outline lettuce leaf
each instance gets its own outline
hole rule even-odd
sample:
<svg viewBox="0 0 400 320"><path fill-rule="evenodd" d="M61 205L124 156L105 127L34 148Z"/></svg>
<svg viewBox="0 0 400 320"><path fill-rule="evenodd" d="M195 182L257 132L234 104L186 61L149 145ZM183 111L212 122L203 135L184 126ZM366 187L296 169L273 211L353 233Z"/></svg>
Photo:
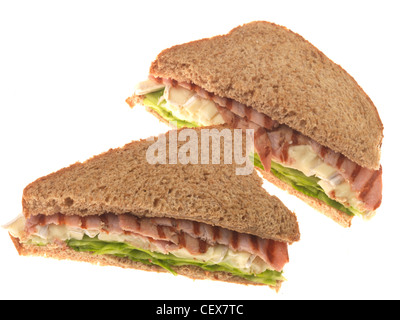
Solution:
<svg viewBox="0 0 400 320"><path fill-rule="evenodd" d="M277 178L293 187L295 190L299 191L308 196L316 198L320 200L330 206L347 214L351 216L357 215L361 215L362 213L356 209L352 207L346 207L342 204L330 198L324 191L322 187L318 184L319 178L315 176L308 177L298 170L290 168L285 167L273 161L272 160L271 167L271 173ZM251 155L251 158L255 166L259 167L260 169L264 170L264 168L257 153Z"/></svg>
<svg viewBox="0 0 400 320"><path fill-rule="evenodd" d="M100 241L97 237L93 238L86 236L81 240L71 239L66 242L69 247L79 252L90 252L97 255L104 254L127 258L133 261L139 262L150 265L157 265L167 270L176 276L173 266L190 265L197 266L208 271L224 271L243 278L253 282L274 286L276 285L278 280L285 280L281 272L267 270L259 274L251 274L245 273L238 269L228 264L214 264L191 259L179 258L171 254L164 254L150 251L134 247L128 243L120 242L116 242Z"/></svg>
<svg viewBox="0 0 400 320"><path fill-rule="evenodd" d="M189 128L195 127L199 127L200 125L194 122L190 122L180 119L176 117L165 107L166 101L159 102L164 92L164 89L158 91L146 94L143 103L145 106L149 107L166 120L170 122L175 122L178 128L186 127Z"/></svg>

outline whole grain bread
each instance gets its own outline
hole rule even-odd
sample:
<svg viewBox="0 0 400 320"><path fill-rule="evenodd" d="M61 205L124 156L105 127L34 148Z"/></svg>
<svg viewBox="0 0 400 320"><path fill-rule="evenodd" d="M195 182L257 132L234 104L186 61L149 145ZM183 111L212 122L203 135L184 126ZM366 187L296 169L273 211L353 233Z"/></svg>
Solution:
<svg viewBox="0 0 400 320"><path fill-rule="evenodd" d="M86 252L77 252L67 246L62 246L59 244L40 246L30 244L22 243L16 238L11 235L10 236L19 254L23 256L44 256L50 258L61 260L81 261L103 266L111 266L157 272L167 272L166 270L156 265L148 265L125 258L109 255L96 255ZM176 266L172 267L177 274L194 279L199 279L203 280L208 279L247 285L262 285L262 284L250 281L244 278L236 276L226 272L218 271L210 272L196 266L185 265L181 266ZM277 281L277 286L269 286L277 291L281 288L282 281Z"/></svg>
<svg viewBox="0 0 400 320"><path fill-rule="evenodd" d="M233 99L266 114L280 123L285 124L337 152L341 153L361 166L373 169L379 169L380 151L383 135L383 127L376 108L371 100L352 77L342 68L333 62L320 51L302 37L284 27L264 21L257 21L237 27L226 35L196 41L172 47L161 52L151 66L150 73L155 76L193 83L219 96Z"/></svg>
<svg viewBox="0 0 400 320"><path fill-rule="evenodd" d="M233 153L235 151L227 145L225 150L225 140L220 138L219 145L220 149L219 164L212 164L218 160L210 146L207 156L210 164L201 164L200 152L197 164L168 163L173 159L166 151L166 164L149 164L146 158L147 151L151 145L165 138L167 152L172 144L171 139L178 136L184 130L194 130L200 136L201 130L209 129L233 131L223 126L216 127L173 130L156 138L132 142L121 148L112 149L107 152L39 179L27 186L23 193L23 212L26 217L39 214L50 215L57 213L68 215L99 215L110 212L116 214L132 213L137 216L150 217L167 217L192 220L218 226L239 232L253 234L260 237L289 242L298 241L300 236L296 216L283 205L279 199L268 194L262 187L262 180L255 171L248 175L237 175L236 169L244 166L236 163L224 164L225 151ZM187 141L177 141L178 151ZM199 138L197 147L201 150L201 139ZM244 134L242 140L243 145L246 139ZM246 152L244 145L242 155Z"/></svg>

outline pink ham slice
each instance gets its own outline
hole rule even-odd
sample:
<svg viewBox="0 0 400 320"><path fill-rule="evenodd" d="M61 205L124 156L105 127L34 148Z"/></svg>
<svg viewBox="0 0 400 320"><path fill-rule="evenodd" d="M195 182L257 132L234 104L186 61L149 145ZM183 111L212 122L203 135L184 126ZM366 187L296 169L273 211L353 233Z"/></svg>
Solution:
<svg viewBox="0 0 400 320"><path fill-rule="evenodd" d="M271 144L266 129L256 124L238 116L226 108L221 107L217 105L217 108L226 123L228 123L231 127L245 130L248 129L254 129L254 146L266 171L270 171L271 165L271 159L272 155L271 150Z"/></svg>
<svg viewBox="0 0 400 320"><path fill-rule="evenodd" d="M259 257L275 270L280 271L289 260L287 247L287 243L257 237L253 235L235 232L227 229L198 222L186 220L169 218L140 218L130 214L115 215L109 213L98 216L88 216L84 217L76 216L66 216L61 214L57 214L49 216L39 215L28 217L25 230L29 234L34 233L37 226L43 226L52 224L59 225L66 225L72 227L102 232L122 234L133 234L147 239L154 243L165 253L181 248L187 249L191 254L195 255L205 253L209 247L217 244L224 245L235 251L244 251Z"/></svg>

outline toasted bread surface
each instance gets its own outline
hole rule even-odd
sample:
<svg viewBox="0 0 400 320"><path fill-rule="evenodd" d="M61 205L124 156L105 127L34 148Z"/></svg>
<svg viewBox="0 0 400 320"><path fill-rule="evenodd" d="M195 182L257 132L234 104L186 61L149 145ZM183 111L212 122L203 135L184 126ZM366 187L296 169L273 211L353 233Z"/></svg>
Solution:
<svg viewBox="0 0 400 320"><path fill-rule="evenodd" d="M155 76L193 83L219 96L233 99L266 114L276 121L285 124L337 152L341 153L359 165L373 169L379 169L380 151L383 135L383 127L376 108L371 100L352 77L342 68L333 62L301 36L281 26L263 21L256 21L236 28L226 35L196 41L172 47L161 52L151 66L150 73Z"/></svg>
<svg viewBox="0 0 400 320"><path fill-rule="evenodd" d="M135 141L121 148L114 149L81 163L76 164L37 180L26 187L23 194L23 212L26 217L39 214L50 215L57 213L85 216L90 215L98 215L110 212L116 214L132 213L137 216L152 217L168 217L198 221L240 232L252 234L265 238L289 242L298 241L300 236L296 216L283 205L279 199L268 194L262 187L262 180L255 171L248 175L237 175L236 169L243 166L236 164L224 164L225 144L224 139L220 138L220 164L212 164L212 147L208 153L209 164L201 164L201 159L195 164L170 163L171 157L166 151L166 164L150 164L145 157L149 147L165 137L167 152L172 144L171 139L187 128L171 131L152 140ZM187 141L177 141L177 150L184 145ZM208 129L225 130L232 130L225 127L212 127ZM200 131L205 128L191 129L200 136ZM198 146L200 151L201 139L198 139Z"/></svg>

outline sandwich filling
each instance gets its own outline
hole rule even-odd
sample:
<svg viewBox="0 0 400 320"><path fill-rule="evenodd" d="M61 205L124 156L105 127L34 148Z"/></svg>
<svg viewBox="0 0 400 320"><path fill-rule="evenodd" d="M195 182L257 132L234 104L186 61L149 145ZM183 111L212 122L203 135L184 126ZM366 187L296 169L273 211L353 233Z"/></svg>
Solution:
<svg viewBox="0 0 400 320"><path fill-rule="evenodd" d="M290 128L273 120L266 115L233 100L216 96L193 84L158 78L151 77L147 80L138 84L135 91L135 96L144 96L143 104L157 112L162 118L173 123L178 127L195 127L227 123L235 128L248 129L254 129L254 145L255 149L254 162L257 167L272 174L295 189L309 196L316 198L333 207L349 215L360 215L364 217L370 217L381 204L382 196L382 168L375 170L361 167L341 154L319 144L313 140ZM134 102L126 101L133 107Z"/></svg>
<svg viewBox="0 0 400 320"><path fill-rule="evenodd" d="M175 274L174 266L193 265L208 271L223 271L253 282L275 286L284 279L282 275L282 270L285 264L289 261L287 247L287 243L258 237L250 234L240 233L223 228L193 221L169 218L149 218L137 217L131 214L116 215L108 213L103 215L82 217L75 215L70 216L59 214L49 216L41 215L32 216L27 219L21 216L7 226L10 234L24 244L43 246L55 244L63 248L70 248L79 252L88 252L99 255L103 254L121 257L147 264L157 265Z"/></svg>

